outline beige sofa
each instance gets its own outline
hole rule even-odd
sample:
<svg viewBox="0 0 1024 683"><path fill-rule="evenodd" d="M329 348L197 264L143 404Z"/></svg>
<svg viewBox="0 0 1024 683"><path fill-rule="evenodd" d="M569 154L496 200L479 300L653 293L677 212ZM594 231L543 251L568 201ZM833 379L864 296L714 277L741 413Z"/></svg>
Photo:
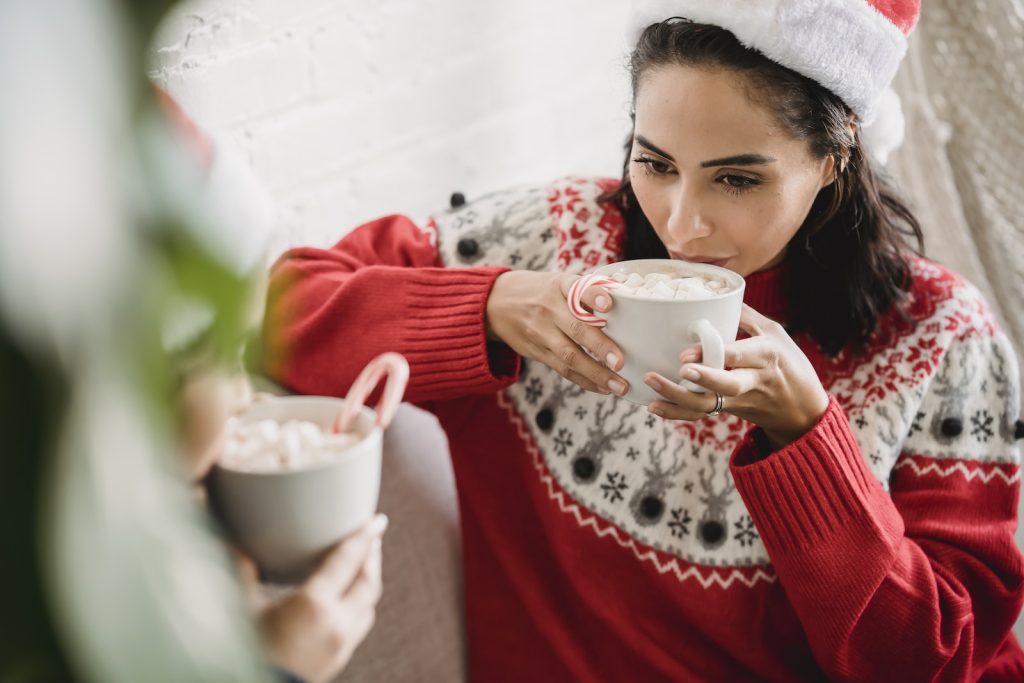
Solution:
<svg viewBox="0 0 1024 683"><path fill-rule="evenodd" d="M392 520L383 542L384 593L378 607L376 624L337 681L341 683L446 683L466 680L466 654L463 621L460 543L456 494L446 438L434 416L404 403L385 435L380 509Z"/></svg>

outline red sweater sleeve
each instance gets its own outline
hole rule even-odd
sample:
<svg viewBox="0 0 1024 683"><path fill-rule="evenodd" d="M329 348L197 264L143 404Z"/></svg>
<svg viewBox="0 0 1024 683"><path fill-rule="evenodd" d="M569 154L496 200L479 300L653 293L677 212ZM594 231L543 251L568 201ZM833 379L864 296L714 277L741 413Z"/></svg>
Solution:
<svg viewBox="0 0 1024 683"><path fill-rule="evenodd" d="M764 458L751 433L732 455L732 470L736 485L761 535L781 583L799 618L818 661L831 679L857 681L960 681L977 679L1007 637L1022 606L1024 567L1014 539L1019 478L1016 464L972 464L988 470L990 476L970 476L965 461L950 461L924 477L908 468L894 468L890 497L866 465L843 410L834 399L819 424L802 438ZM964 467L963 474L942 475L947 467Z"/></svg>
<svg viewBox="0 0 1024 683"><path fill-rule="evenodd" d="M442 268L432 232L421 230L405 217L395 215L362 225L330 249L298 248L287 252L272 268L264 329L264 371L290 389L309 394L343 396L360 370L375 356L388 350L403 354L410 363L411 373L406 400L420 402L494 392L513 382L518 371L518 356L507 346L486 340L484 320L486 302L493 282L507 268Z"/></svg>

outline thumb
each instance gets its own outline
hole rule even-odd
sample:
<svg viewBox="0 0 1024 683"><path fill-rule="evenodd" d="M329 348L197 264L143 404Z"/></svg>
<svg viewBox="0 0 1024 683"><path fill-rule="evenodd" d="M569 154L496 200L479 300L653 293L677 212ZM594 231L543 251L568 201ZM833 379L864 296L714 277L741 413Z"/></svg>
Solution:
<svg viewBox="0 0 1024 683"><path fill-rule="evenodd" d="M266 602L259 579L259 573L256 563L247 555L236 546L231 546L229 550L234 567L246 599L251 609L259 612Z"/></svg>

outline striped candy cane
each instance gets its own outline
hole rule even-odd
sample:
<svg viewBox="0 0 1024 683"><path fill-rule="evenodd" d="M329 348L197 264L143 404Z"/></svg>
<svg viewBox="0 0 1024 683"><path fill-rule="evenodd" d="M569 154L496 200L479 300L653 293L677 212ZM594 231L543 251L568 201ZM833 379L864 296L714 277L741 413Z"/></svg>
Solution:
<svg viewBox="0 0 1024 683"><path fill-rule="evenodd" d="M586 310L582 305L582 298L585 291L592 286L603 286L612 290L620 285L617 281L595 274L580 276L571 286L567 296L567 304L572 315L583 322L600 329L605 327L607 323L605 319Z"/></svg>
<svg viewBox="0 0 1024 683"><path fill-rule="evenodd" d="M332 429L333 433L342 433L348 430L366 400L382 378L386 376L385 388L375 409L377 414L376 425L384 429L389 426L402 400L408 382L410 371L408 363L404 357L397 353L387 352L373 359L361 372L351 387L335 420Z"/></svg>

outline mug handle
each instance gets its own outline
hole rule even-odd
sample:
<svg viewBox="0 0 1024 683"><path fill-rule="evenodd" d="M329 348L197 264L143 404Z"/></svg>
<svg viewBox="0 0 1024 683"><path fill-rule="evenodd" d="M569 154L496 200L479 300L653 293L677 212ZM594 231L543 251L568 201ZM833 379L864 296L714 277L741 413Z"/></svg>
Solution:
<svg viewBox="0 0 1024 683"><path fill-rule="evenodd" d="M718 331L705 319L699 319L691 324L687 330L689 338L697 337L702 347L703 353L703 364L709 367L717 369L724 369L724 342ZM687 380L683 380L679 383L685 388L695 393L706 393L706 389Z"/></svg>
<svg viewBox="0 0 1024 683"><path fill-rule="evenodd" d="M348 430L356 416L370 394L378 384L382 377L386 377L385 388L375 408L377 414L376 425L384 430L389 426L402 400L409 379L410 371L408 363L404 357L397 353L387 352L373 359L359 374L348 393L332 427L332 433L342 433Z"/></svg>

